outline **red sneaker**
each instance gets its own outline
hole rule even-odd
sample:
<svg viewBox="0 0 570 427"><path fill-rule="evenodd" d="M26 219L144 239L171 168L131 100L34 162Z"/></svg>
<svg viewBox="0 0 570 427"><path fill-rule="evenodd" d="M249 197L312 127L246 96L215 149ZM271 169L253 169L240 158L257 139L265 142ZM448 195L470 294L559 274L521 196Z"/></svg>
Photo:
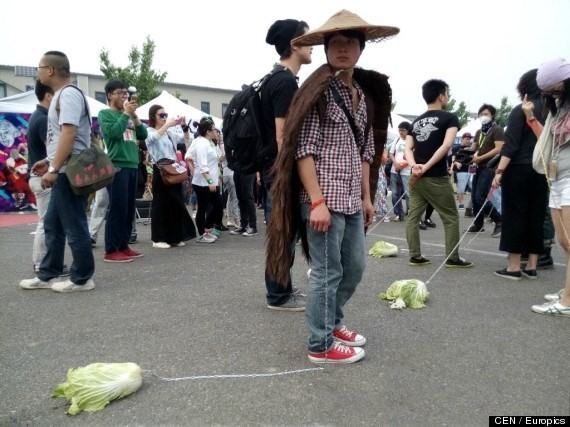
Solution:
<svg viewBox="0 0 570 427"><path fill-rule="evenodd" d="M122 253L131 258L138 258L143 257L143 254L134 250L133 250L128 246L122 251L121 251Z"/></svg>
<svg viewBox="0 0 570 427"><path fill-rule="evenodd" d="M333 332L333 337L338 341L348 346L354 347L358 347L362 346L366 344L366 339L361 335L353 331L348 330L344 325L341 329L335 329Z"/></svg>
<svg viewBox="0 0 570 427"><path fill-rule="evenodd" d="M104 256L104 261L107 262L119 263L132 262L133 258L128 256L124 253L119 251L114 251L116 252L106 253Z"/></svg>
<svg viewBox="0 0 570 427"><path fill-rule="evenodd" d="M333 345L329 350L320 353L310 352L308 356L309 360L314 363L320 363L343 364L353 363L363 358L365 354L364 349L357 347L349 347L337 341L335 341Z"/></svg>

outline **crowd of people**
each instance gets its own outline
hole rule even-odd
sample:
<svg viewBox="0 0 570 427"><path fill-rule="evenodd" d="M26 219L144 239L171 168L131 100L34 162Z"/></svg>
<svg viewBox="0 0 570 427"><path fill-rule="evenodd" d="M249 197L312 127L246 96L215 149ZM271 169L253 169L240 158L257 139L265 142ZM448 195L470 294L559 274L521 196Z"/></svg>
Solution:
<svg viewBox="0 0 570 427"><path fill-rule="evenodd" d="M267 307L272 310L306 312L308 359L315 363L352 363L364 358L366 337L347 327L343 309L358 287L365 269L365 231L377 214L388 215L387 193L390 187L395 221L405 221L410 266L420 267L431 263L422 255L420 230L435 226L431 212L438 212L445 234L445 268L472 268L474 263L459 257L459 209L467 208L466 189L470 185L474 223L465 233L483 233L484 218L489 215L495 225L492 237L500 237L500 250L508 253L507 267L494 273L509 280L537 279L541 256L546 258L542 266L553 266L550 250L554 234L546 225L550 217L563 251L570 256L570 149L570 64L558 58L522 75L517 86L522 102L511 113L506 131L495 122L496 108L484 103L478 111L482 126L473 137L463 133L460 146L452 150L460 126L456 115L445 110L449 102L449 85L441 79L430 79L420 88L427 110L413 121L398 124L399 137L385 149L392 98L387 75L357 67L367 41L388 39L399 33L398 27L372 25L344 9L313 31L306 22L292 19L278 20L268 30L266 43L275 46L279 59L262 95L263 119L271 147L259 171L230 170L224 157L223 136L209 116L188 124L185 117L172 117L160 104L150 107L147 127L137 115L138 100L131 98L124 82L112 79L105 87L109 108L101 111L98 118L105 148L116 169L112 184L96 192L90 222L87 217L87 197L75 194L65 172L66 158L90 145L91 116L82 91L71 85L69 59L62 52L48 51L39 60L36 90L39 102L30 149L34 189L38 202L38 228L32 254L37 277L19 282L23 289L51 289L59 293L94 289L95 262L92 249L106 214L104 262L125 263L144 255L128 246L136 238L135 221L136 199L140 197L140 170L150 168L151 238L155 250L183 246L191 239L212 245L223 231L251 238L258 234L254 188L259 181L264 197L267 252L265 278ZM565 289L544 296L549 302L531 307L536 313L570 316L570 267L567 262ZM298 240L311 266L306 296L292 283L290 272ZM327 63L316 69L299 88L296 77L302 65L310 63L313 46L324 45ZM63 254L67 240L73 254L67 280ZM197 207L194 220L188 207L194 196ZM183 176L176 183L165 174ZM224 226L224 208L229 219ZM382 166L391 161L389 170Z"/></svg>

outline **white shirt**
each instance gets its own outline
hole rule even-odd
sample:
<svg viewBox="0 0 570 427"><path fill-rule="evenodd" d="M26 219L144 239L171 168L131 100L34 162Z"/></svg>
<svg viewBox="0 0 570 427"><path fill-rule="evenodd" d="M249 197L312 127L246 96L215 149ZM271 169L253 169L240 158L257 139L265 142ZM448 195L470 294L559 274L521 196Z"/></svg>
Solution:
<svg viewBox="0 0 570 427"><path fill-rule="evenodd" d="M219 153L214 143L201 136L194 140L185 157L193 160L195 170L192 179L192 184L200 186L208 186L207 181L203 174L208 173L214 184L218 186L219 176L219 170L218 166L219 158Z"/></svg>
<svg viewBox="0 0 570 427"><path fill-rule="evenodd" d="M396 169L396 163L400 163L405 161L405 154L404 150L406 141L401 139L402 138L397 138L393 143L390 149L390 153L394 156L395 161L392 166L391 173L399 173ZM411 166L407 166L399 170L400 175L410 175L411 171Z"/></svg>

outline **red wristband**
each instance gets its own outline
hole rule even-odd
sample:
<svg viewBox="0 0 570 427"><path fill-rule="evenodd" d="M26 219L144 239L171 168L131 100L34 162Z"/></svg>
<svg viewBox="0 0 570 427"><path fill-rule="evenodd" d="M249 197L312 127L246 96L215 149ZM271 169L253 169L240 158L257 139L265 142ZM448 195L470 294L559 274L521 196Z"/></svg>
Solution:
<svg viewBox="0 0 570 427"><path fill-rule="evenodd" d="M311 207L311 211L315 209L318 206L323 203L325 203L325 198L323 197L318 199L313 202L312 201Z"/></svg>

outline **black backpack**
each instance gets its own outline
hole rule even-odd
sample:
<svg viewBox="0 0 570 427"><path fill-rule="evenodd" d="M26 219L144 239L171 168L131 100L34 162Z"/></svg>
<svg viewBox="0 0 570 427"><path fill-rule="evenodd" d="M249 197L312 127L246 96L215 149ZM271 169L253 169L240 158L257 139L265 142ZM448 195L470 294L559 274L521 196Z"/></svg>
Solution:
<svg viewBox="0 0 570 427"><path fill-rule="evenodd" d="M276 66L272 71L259 80L247 85L231 99L223 119L223 126L224 148L228 167L234 171L245 174L250 174L259 171L264 161L268 147L268 139L264 128L261 110L260 89L276 73L286 70L283 66Z"/></svg>

